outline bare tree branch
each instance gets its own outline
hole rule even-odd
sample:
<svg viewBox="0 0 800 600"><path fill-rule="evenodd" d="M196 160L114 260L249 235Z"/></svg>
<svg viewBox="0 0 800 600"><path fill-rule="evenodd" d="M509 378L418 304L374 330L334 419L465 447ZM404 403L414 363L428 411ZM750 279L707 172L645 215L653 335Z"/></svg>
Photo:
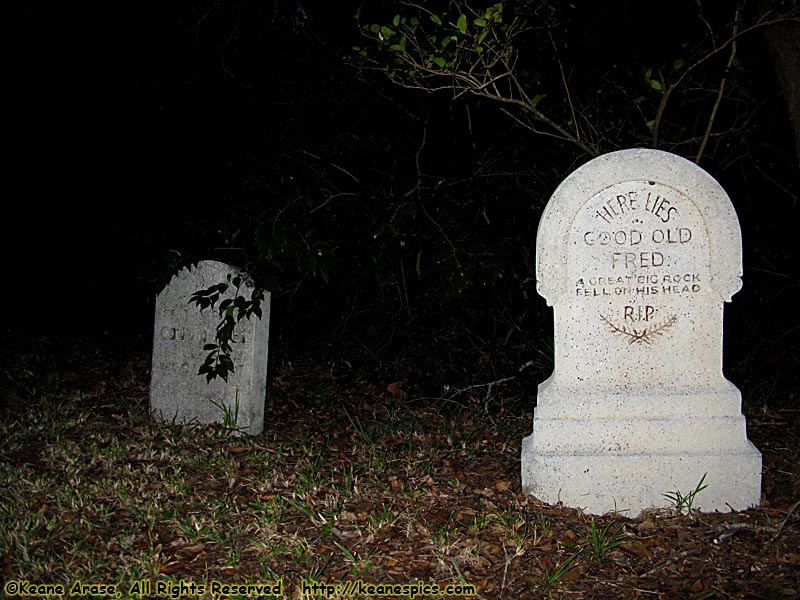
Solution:
<svg viewBox="0 0 800 600"><path fill-rule="evenodd" d="M663 85L663 92L653 125L652 145L655 149L659 143L660 127L667 104L673 92L680 87L684 80L698 68L734 43L741 37L754 31L759 30L779 24L792 22L799 23L800 17L788 17L769 20L761 20L753 25L734 33L724 42L687 67L672 85L667 85L662 76L661 80Z"/></svg>
<svg viewBox="0 0 800 600"><path fill-rule="evenodd" d="M727 79L727 77L736 55L737 45L735 39L740 22L739 21L741 7L737 6L734 17L733 32L733 36L734 40L731 44L731 52L726 66L725 73L721 81L715 102L699 149L695 157L694 162L699 164L702 157L708 141L718 109L722 100Z"/></svg>

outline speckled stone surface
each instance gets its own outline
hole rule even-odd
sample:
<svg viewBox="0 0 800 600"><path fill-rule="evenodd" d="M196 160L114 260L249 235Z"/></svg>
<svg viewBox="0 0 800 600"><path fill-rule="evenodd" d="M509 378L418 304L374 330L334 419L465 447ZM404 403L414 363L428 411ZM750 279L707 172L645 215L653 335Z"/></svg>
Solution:
<svg viewBox="0 0 800 600"><path fill-rule="evenodd" d="M227 275L241 275L244 281L250 281L246 275L230 265L214 261L201 261L194 268L181 270L157 297L156 302L150 398L151 415L169 422L195 422L202 423L223 422L223 411L213 403L227 406L234 414L237 398L239 403L237 429L241 432L257 435L263 430L264 404L266 389L270 309L270 297L267 293L261 306L262 318L252 317L237 324L232 347L235 372L229 374L227 383L218 378L206 383L206 377L197 374L208 353L202 347L207 343L213 343L219 318L218 309L209 307L202 311L193 303L189 304L190 297L195 292L226 281ZM249 299L253 288L245 282L238 292ZM233 286L229 284L229 290L219 301L232 296Z"/></svg>
<svg viewBox="0 0 800 600"><path fill-rule="evenodd" d="M623 509L631 517L650 507L669 506L665 493L693 491L704 474L708 488L698 494L693 506L705 511L746 509L760 501L761 455L747 438L739 391L722 373L722 306L741 288L742 250L739 223L728 195L710 175L693 163L667 152L634 148L597 157L568 176L556 190L545 208L537 233L537 290L554 309L555 369L550 378L539 386L532 433L522 441L522 490L548 503L562 502L594 514Z"/></svg>

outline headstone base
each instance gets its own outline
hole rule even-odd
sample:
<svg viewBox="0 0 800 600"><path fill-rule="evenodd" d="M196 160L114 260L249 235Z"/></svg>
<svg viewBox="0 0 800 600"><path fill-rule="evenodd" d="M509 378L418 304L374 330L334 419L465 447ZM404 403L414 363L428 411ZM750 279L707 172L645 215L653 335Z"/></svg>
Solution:
<svg viewBox="0 0 800 600"><path fill-rule="evenodd" d="M738 414L673 418L599 418L595 415L576 418L546 417L548 406L557 407L560 403L551 398L535 411L533 433L522 440L521 468L522 490L549 504L561 501L564 505L582 508L587 514L602 514L615 510L633 518L647 508L673 506L665 494L679 493L685 496L694 490L704 475L706 487L693 499L693 507L705 512L743 510L758 504L760 500L761 454L747 439L744 416ZM669 405L669 398L665 396L651 407ZM592 402L587 399L582 405L591 412ZM727 404L732 405L736 402L732 397Z"/></svg>

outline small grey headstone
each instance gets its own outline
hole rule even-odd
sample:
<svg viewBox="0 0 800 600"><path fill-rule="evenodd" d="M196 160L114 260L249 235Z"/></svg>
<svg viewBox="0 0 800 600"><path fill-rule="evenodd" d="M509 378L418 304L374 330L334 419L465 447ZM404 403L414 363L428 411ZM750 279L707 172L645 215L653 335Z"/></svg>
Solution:
<svg viewBox="0 0 800 600"><path fill-rule="evenodd" d="M537 233L537 290L554 309L555 370L539 387L532 434L522 441L522 489L548 503L562 502L595 514L624 509L636 514L647 508L670 506L666 494L692 492L704 476L707 487L694 498L694 507L704 510L745 509L760 502L761 455L747 438L739 391L722 373L723 303L740 289L742 246L738 220L727 194L713 178L695 164L673 154L655 150L637 149L609 153L594 159L568 176L554 193L544 211Z"/></svg>
<svg viewBox="0 0 800 600"><path fill-rule="evenodd" d="M227 281L228 274L241 276L243 283L238 292L249 300L253 287L248 276L234 267L217 261L201 261L195 267L182 269L156 298L150 401L151 415L168 422L225 423L223 407L227 409L229 417L236 416L236 430L257 436L263 429L264 407L266 388L270 310L270 294L266 294L261 306L262 319L254 315L237 324L232 345L232 355L235 371L228 374L228 381L217 378L208 383L205 376L197 374L208 353L203 347L208 343L215 343L215 332L220 320L217 304L202 311L190 299L194 292ZM235 288L231 284L219 301L234 296Z"/></svg>

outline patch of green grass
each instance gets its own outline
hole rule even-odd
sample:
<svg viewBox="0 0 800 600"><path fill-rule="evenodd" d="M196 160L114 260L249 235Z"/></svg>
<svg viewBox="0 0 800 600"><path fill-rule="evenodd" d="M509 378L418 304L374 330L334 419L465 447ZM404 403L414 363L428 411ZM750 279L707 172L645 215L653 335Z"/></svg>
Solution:
<svg viewBox="0 0 800 600"><path fill-rule="evenodd" d="M483 532L494 522L494 518L485 510L477 511L472 515L472 519L468 527L468 531L478 534Z"/></svg>
<svg viewBox="0 0 800 600"><path fill-rule="evenodd" d="M392 525L398 521L399 514L395 513L390 505L384 503L380 505L380 509L371 513L368 517L368 525L376 531L385 525Z"/></svg>
<svg viewBox="0 0 800 600"><path fill-rule="evenodd" d="M346 499L352 498L356 493L356 483L357 477L354 471L354 465L350 464L348 469L342 472L340 490Z"/></svg>
<svg viewBox="0 0 800 600"><path fill-rule="evenodd" d="M224 430L231 432L236 432L238 427L240 403L238 389L237 389L235 397L235 402L233 406L229 406L222 400L217 400L211 399L210 401L220 412L222 416L222 423Z"/></svg>
<svg viewBox="0 0 800 600"><path fill-rule="evenodd" d="M598 563L602 563L605 559L610 551L620 546L623 542L623 536L622 527L614 522L612 522L602 528L598 527L593 517L590 522L589 532L581 535L584 542L585 546L590 552L592 556Z"/></svg>
<svg viewBox="0 0 800 600"><path fill-rule="evenodd" d="M354 576L362 577L367 574L376 566L374 562L373 553L368 551L360 554L352 552L347 548L335 541L334 543L341 551L345 556L348 562L352 565L350 572Z"/></svg>
<svg viewBox="0 0 800 600"><path fill-rule="evenodd" d="M567 573L574 569L578 565L577 561L581 554L579 549L559 565L546 568L543 579L537 582L538 586L544 589L551 599L554 587L564 576Z"/></svg>
<svg viewBox="0 0 800 600"><path fill-rule="evenodd" d="M708 485L704 483L707 474L704 474L695 488L695 489L685 494L685 495L678 491L663 494L673 505L676 512L690 514L697 496L700 492L708 487Z"/></svg>

